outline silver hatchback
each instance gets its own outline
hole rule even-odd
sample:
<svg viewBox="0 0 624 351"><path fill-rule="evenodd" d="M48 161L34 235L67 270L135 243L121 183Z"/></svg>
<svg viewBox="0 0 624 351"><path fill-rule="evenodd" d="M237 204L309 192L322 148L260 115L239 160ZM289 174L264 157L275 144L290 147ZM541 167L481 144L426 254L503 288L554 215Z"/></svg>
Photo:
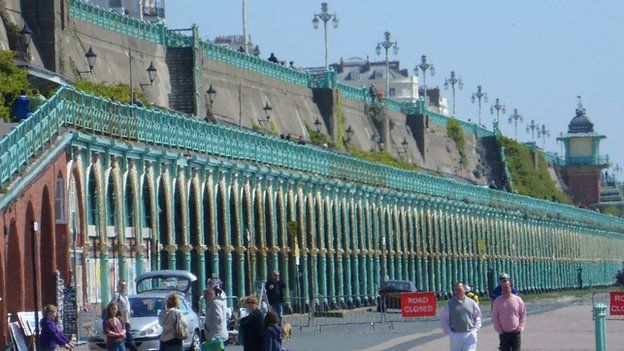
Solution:
<svg viewBox="0 0 624 351"><path fill-rule="evenodd" d="M200 351L202 323L199 317L191 308L191 285L197 278L190 272L178 270L162 270L145 273L136 278L137 294L129 296L132 313L131 318L131 332L138 350L143 351L154 351L159 350L159 338L163 330L158 322L158 315L164 309L167 296L172 293L178 294L180 298L180 310L188 327L189 338L183 341L184 348L193 351ZM88 339L90 350L106 350L106 337L103 331L102 318L97 318L94 322Z"/></svg>

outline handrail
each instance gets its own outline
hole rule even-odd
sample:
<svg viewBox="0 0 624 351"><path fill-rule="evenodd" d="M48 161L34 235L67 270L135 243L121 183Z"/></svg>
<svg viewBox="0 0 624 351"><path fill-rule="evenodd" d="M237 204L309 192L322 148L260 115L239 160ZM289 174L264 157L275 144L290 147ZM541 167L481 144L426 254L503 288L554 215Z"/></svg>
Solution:
<svg viewBox="0 0 624 351"><path fill-rule="evenodd" d="M459 201L468 201L486 206L501 206L514 210L522 210L526 213L548 214L553 217L562 217L572 221L590 222L608 228L624 231L624 220L567 205L555 203L526 196L499 191L413 171L404 170L362 160L343 154L318 148L310 145L300 145L271 136L233 127L207 123L181 114L147 109L125 104L111 102L106 99L63 87L31 117L22 123L0 141L0 163L3 184L57 133L61 125L76 126L85 131L90 131L116 138L131 140L172 148L183 149L235 159L252 161L350 181Z"/></svg>

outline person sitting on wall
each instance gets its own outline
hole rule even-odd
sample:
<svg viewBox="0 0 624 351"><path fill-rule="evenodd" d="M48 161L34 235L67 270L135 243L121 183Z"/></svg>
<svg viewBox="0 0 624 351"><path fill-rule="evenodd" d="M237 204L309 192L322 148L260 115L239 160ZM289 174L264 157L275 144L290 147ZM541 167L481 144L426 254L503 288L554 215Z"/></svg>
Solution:
<svg viewBox="0 0 624 351"><path fill-rule="evenodd" d="M269 59L268 57L268 61L273 63L278 64L279 62L279 61L273 52L272 54L271 52Z"/></svg>

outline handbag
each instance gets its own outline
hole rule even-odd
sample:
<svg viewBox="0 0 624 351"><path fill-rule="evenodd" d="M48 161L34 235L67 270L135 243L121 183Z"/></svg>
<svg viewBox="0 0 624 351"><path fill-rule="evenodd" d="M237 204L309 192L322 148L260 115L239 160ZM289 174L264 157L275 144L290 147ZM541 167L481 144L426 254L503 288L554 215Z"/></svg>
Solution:
<svg viewBox="0 0 624 351"><path fill-rule="evenodd" d="M189 336L188 331L186 325L182 319L180 313L177 313L176 316L174 323L174 336L178 339L182 340L186 340Z"/></svg>

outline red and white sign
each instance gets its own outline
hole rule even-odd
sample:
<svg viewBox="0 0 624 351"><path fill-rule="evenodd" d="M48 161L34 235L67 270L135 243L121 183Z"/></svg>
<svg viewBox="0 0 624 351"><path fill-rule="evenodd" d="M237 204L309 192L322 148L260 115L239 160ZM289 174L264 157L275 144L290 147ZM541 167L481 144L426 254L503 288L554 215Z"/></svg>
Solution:
<svg viewBox="0 0 624 351"><path fill-rule="evenodd" d="M615 291L610 293L610 315L624 315L624 291Z"/></svg>
<svg viewBox="0 0 624 351"><path fill-rule="evenodd" d="M436 298L434 292L421 292L417 293L401 293L401 311L402 317L423 317L436 316Z"/></svg>

